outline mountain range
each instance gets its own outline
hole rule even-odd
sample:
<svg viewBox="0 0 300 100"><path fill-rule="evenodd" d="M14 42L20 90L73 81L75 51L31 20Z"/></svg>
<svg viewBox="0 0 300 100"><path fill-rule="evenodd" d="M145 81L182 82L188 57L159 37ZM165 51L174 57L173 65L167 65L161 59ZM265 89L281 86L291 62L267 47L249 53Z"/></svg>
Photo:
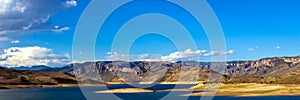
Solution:
<svg viewBox="0 0 300 100"><path fill-rule="evenodd" d="M38 66L25 67L27 66L15 67L10 67L10 69L19 70L43 70L50 69L52 68L44 65L36 65Z"/></svg>
<svg viewBox="0 0 300 100"><path fill-rule="evenodd" d="M230 61L222 63L223 62L204 62L188 61L168 62L156 61L158 62L138 61L129 62L121 61L101 61L95 62L75 63L67 65L63 67L55 67L55 68L44 66L20 67L14 67L9 69L18 70L32 70L44 72L61 72L91 80L105 82L165 82L188 81L207 81L209 77L212 73L222 75L224 76L224 83L300 83L300 56L296 56L294 57L280 57L264 58L259 60L245 61ZM220 69L223 71L221 73L215 72L215 67Z"/></svg>
<svg viewBox="0 0 300 100"><path fill-rule="evenodd" d="M39 71L25 70L19 71L21 70L16 70L0 67L0 84L3 85L48 85L67 84L75 84L77 83L76 78L72 75L68 73L62 72L47 72Z"/></svg>

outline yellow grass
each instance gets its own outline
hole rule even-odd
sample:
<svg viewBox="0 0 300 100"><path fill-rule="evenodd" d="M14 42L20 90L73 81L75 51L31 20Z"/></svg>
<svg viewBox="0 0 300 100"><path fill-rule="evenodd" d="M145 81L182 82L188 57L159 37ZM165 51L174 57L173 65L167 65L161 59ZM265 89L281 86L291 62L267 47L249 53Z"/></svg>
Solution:
<svg viewBox="0 0 300 100"><path fill-rule="evenodd" d="M216 95L225 96L300 96L300 84L260 84L250 83L246 83L244 84L222 84L217 90ZM205 85L201 84L203 85L198 85L191 88L197 90L201 90L205 89ZM202 96L204 92L198 92L200 93L186 94L182 96Z"/></svg>
<svg viewBox="0 0 300 100"><path fill-rule="evenodd" d="M110 90L100 91L94 92L97 93L142 93L151 92L155 92L153 90L149 90L140 88L125 88L121 89L116 89Z"/></svg>

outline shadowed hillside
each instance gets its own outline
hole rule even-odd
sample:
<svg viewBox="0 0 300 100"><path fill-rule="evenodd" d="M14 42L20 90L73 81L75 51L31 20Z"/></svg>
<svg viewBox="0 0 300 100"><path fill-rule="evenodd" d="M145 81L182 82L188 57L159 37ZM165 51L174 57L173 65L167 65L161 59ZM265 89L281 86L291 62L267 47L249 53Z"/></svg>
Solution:
<svg viewBox="0 0 300 100"><path fill-rule="evenodd" d="M4 68L0 67L0 84L5 85L48 85L67 84L76 84L77 82L74 76L70 74L63 72L51 72L33 71L21 71Z"/></svg>

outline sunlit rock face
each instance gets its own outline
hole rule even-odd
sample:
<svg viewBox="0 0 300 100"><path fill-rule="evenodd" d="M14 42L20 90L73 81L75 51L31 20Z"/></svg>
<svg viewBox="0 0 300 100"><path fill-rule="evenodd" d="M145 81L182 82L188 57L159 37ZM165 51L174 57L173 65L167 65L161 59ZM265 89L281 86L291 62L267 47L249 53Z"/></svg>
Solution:
<svg viewBox="0 0 300 100"><path fill-rule="evenodd" d="M266 58L258 60L252 61L237 61L227 62L226 67L227 65L227 68L225 74L226 75L233 77L240 76L273 76L283 74L283 72L286 72L286 70L290 70L292 69L296 70L300 69L297 65L300 61L300 57L275 57L273 58Z"/></svg>
<svg viewBox="0 0 300 100"><path fill-rule="evenodd" d="M299 70L300 70L300 57L298 56L296 57L282 57L266 58L258 60L248 61L241 61L219 62L206 62L188 61L168 62L164 62L156 61L158 62L140 61L127 62L125 61L102 61L94 62L76 63L70 64L66 66L58 68L51 68L45 69L42 71L59 72L66 72L78 76L86 78L95 79L95 80L100 79L105 82L121 82L125 81L144 82L175 82L180 80L185 81L206 81L212 72L225 75L229 77L250 76L269 77L281 75ZM220 69L222 71L217 71Z"/></svg>

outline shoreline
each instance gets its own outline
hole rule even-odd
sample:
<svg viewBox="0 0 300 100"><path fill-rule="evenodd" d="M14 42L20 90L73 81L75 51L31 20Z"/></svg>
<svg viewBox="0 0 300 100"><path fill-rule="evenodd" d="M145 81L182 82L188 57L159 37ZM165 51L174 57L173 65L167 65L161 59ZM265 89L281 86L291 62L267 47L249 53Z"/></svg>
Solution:
<svg viewBox="0 0 300 100"><path fill-rule="evenodd" d="M202 92L205 91L205 84L199 84L190 88L169 89L163 90L148 90L140 88L122 88L109 90L101 91L95 91L98 93L135 93L156 92L168 92L172 91L175 92L190 91L194 91L194 93L179 95L182 96L222 96L243 97L249 97L270 96L300 96L300 84L267 84L247 83L244 83L240 84L223 84L217 89L215 94L211 92ZM0 86L0 89L15 89L34 88L48 88L65 87L86 86L107 86L107 84L59 84L57 85L4 85ZM167 83L163 83L161 84L165 84ZM109 84L112 85L114 84Z"/></svg>
<svg viewBox="0 0 300 100"><path fill-rule="evenodd" d="M1 84L0 89L19 89L34 88L50 88L65 87L72 87L87 86L106 86L103 84L59 84L55 85L2 85Z"/></svg>
<svg viewBox="0 0 300 100"><path fill-rule="evenodd" d="M254 94L240 95L236 95L228 94L230 95L224 94L218 94L218 93L214 95L204 95L207 96L223 96L238 97L266 97L271 96L269 97L276 96L300 96L300 94L265 94L267 95L262 94L258 95ZM196 97L203 96L203 93L199 94L200 93L195 93L191 94L184 94L180 96L191 96L191 97L195 96Z"/></svg>
<svg viewBox="0 0 300 100"><path fill-rule="evenodd" d="M133 83L127 82L128 83L124 82L126 83L122 82L108 82L104 83L107 85L111 85L126 84L195 84L196 85L201 83L203 82L162 82L158 83L152 82L140 82L136 83L132 82Z"/></svg>

